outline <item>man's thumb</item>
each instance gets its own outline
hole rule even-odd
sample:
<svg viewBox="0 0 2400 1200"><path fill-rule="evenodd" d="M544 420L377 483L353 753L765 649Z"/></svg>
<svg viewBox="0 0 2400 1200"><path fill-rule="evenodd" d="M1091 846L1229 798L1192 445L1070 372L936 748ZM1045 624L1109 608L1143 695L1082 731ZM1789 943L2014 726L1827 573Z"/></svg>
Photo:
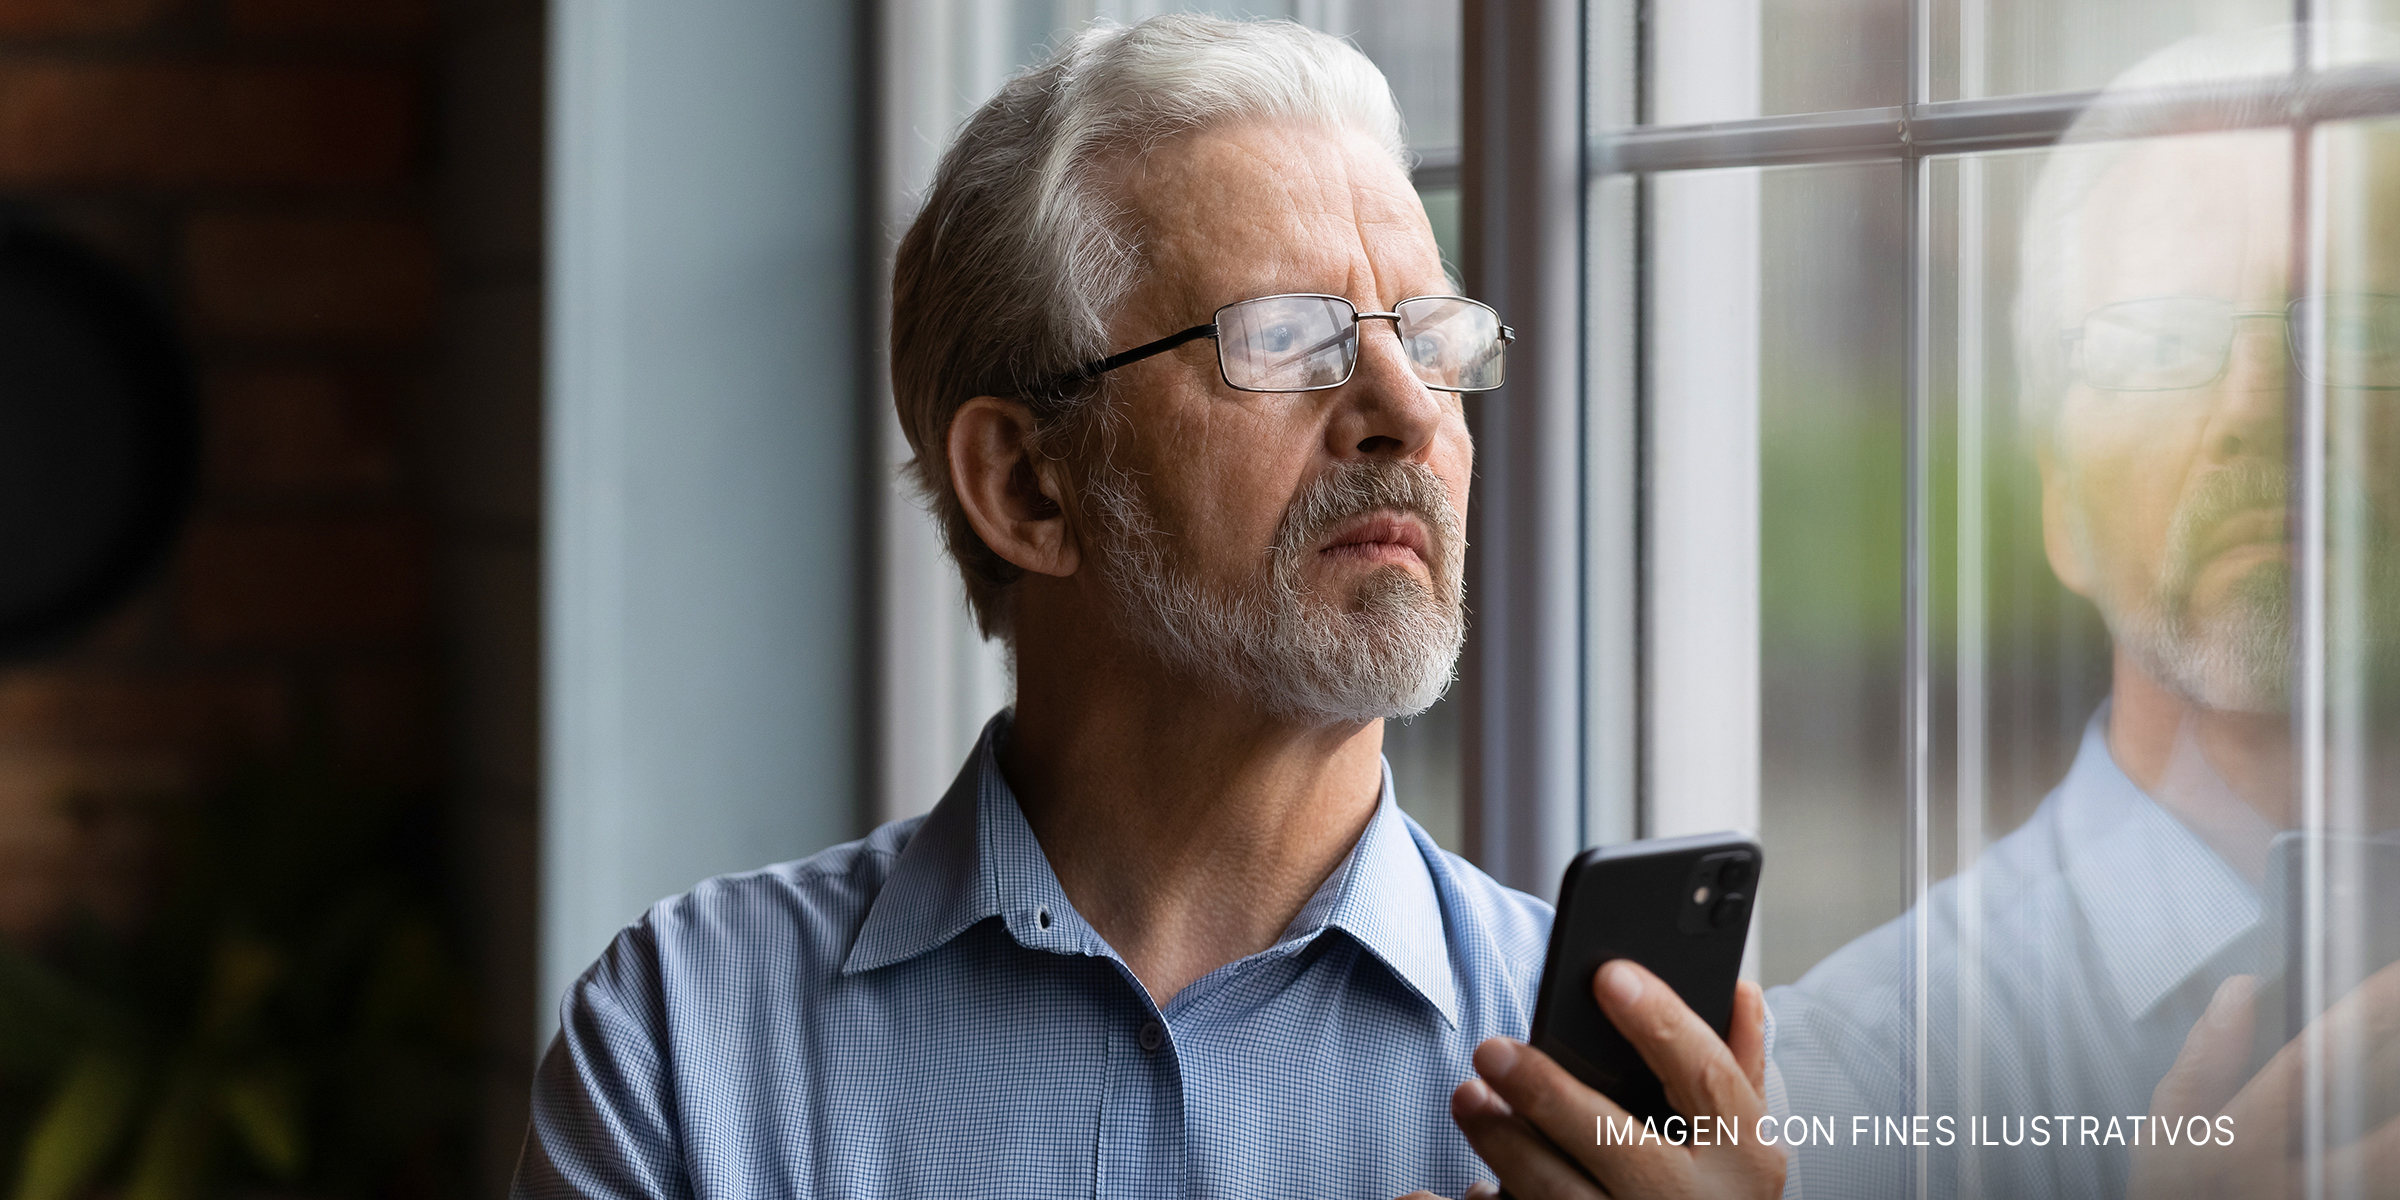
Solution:
<svg viewBox="0 0 2400 1200"><path fill-rule="evenodd" d="M2250 1062L2258 983L2254 976L2238 975L2227 978L2217 989L2206 1011L2191 1029L2177 1059L2155 1089L2151 1109L2155 1114L2219 1113L2238 1091Z"/></svg>

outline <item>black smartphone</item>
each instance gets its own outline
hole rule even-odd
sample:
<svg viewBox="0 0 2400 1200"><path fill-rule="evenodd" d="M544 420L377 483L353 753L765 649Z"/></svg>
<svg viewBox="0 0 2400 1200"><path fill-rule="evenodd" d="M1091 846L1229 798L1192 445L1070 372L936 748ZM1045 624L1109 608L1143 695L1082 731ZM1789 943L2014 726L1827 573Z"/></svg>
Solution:
<svg viewBox="0 0 2400 1200"><path fill-rule="evenodd" d="M2257 1071L2329 1006L2349 994L2374 973L2400 960L2400 834L2311 834L2289 831L2277 835L2270 846L2261 893L2269 957L2281 967L2262 979L2257 995L2252 1069ZM2323 984L2316 1008L2303 1004L2296 982L2308 968L2310 892L2309 858L2317 855L2323 873L2317 884L2323 891L2315 939L2322 945Z"/></svg>
<svg viewBox="0 0 2400 1200"><path fill-rule="evenodd" d="M1722 1038L1729 1032L1734 995L1764 855L1756 841L1735 832L1633 842L1584 851L1565 871L1529 1042L1637 1118L1673 1116L1661 1083L1597 1005L1593 995L1593 978L1602 964L1622 957L1639 963L1669 985Z"/></svg>

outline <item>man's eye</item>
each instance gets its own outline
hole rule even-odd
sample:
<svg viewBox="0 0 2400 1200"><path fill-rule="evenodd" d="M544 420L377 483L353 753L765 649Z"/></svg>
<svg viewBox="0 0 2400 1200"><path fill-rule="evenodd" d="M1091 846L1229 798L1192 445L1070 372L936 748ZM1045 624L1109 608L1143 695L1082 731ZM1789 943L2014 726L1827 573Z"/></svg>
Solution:
<svg viewBox="0 0 2400 1200"><path fill-rule="evenodd" d="M1290 350L1296 341L1294 330L1288 325L1274 325L1263 330L1260 339L1265 348L1271 351L1280 352Z"/></svg>

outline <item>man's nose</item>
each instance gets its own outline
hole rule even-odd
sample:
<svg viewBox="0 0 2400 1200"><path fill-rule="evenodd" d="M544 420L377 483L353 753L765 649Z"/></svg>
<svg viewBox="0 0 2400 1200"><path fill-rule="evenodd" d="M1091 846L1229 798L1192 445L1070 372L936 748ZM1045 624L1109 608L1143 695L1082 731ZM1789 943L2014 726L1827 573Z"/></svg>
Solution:
<svg viewBox="0 0 2400 1200"><path fill-rule="evenodd" d="M2223 462L2245 457L2282 458L2288 384L2291 360L2280 312L2270 319L2266 313L2237 319L2225 374L2213 389L2203 450L2211 460Z"/></svg>
<svg viewBox="0 0 2400 1200"><path fill-rule="evenodd" d="M1357 325L1359 357L1351 378L1337 393L1341 407L1328 427L1328 452L1336 458L1380 457L1413 460L1424 458L1431 446L1443 416L1442 393L1435 393L1417 377L1402 347L1395 320L1369 317Z"/></svg>

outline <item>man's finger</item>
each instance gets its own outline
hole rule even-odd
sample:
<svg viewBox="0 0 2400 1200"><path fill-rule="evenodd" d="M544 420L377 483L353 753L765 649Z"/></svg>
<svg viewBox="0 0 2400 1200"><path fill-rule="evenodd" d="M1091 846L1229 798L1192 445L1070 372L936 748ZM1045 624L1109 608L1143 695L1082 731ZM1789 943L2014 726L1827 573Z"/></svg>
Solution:
<svg viewBox="0 0 2400 1200"><path fill-rule="evenodd" d="M2400 1038L2400 962L2379 970L2335 1002L2313 1023L2323 1026L2330 1044L2343 1046L2361 1054L2370 1053Z"/></svg>
<svg viewBox="0 0 2400 1200"><path fill-rule="evenodd" d="M1754 982L1744 980L1737 983L1727 1046L1755 1092L1764 1094L1765 1039L1764 1034L1766 1007L1762 989Z"/></svg>
<svg viewBox="0 0 2400 1200"><path fill-rule="evenodd" d="M2392 1121L2358 1141L2327 1154L2327 1194L2350 1196L2391 1196L2400 1193L2400 1121Z"/></svg>
<svg viewBox="0 0 2400 1200"><path fill-rule="evenodd" d="M1693 1117L1726 1117L1747 1124L1763 1113L1763 1056L1760 1068L1761 1085L1752 1085L1727 1044L1662 981L1636 963L1621 959L1604 964L1594 977L1594 994L1603 1010L1664 1085L1669 1103L1678 1111Z"/></svg>
<svg viewBox="0 0 2400 1200"><path fill-rule="evenodd" d="M2307 1061L2311 1040L2321 1036L2323 1045L2343 1064L2373 1064L2400 1036L2400 963L2376 972L2311 1022L2308 1029L2282 1046L2223 1110L2243 1129L2255 1129L2279 1138L2288 1137L2297 1116L2308 1070Z"/></svg>
<svg viewBox="0 0 2400 1200"><path fill-rule="evenodd" d="M2238 975L2227 978L2217 989L2205 1012L2189 1031L2177 1060L2154 1089L2151 1112L2164 1115L2220 1112L2239 1091L2249 1062L2256 1009L2257 980L2254 976Z"/></svg>
<svg viewBox="0 0 2400 1200"><path fill-rule="evenodd" d="M1670 1176L1689 1173L1689 1151L1659 1144L1602 1146L1598 1132L1601 1120L1631 1125L1632 1117L1609 1097L1588 1088L1537 1048L1503 1039L1490 1039L1477 1048L1474 1064L1505 1106L1574 1159L1611 1194L1639 1196L1679 1194Z"/></svg>
<svg viewBox="0 0 2400 1200"><path fill-rule="evenodd" d="M1452 1117L1478 1155L1492 1168L1513 1200L1588 1200L1602 1195L1591 1179L1549 1140L1537 1134L1482 1081L1470 1079L1453 1092Z"/></svg>

